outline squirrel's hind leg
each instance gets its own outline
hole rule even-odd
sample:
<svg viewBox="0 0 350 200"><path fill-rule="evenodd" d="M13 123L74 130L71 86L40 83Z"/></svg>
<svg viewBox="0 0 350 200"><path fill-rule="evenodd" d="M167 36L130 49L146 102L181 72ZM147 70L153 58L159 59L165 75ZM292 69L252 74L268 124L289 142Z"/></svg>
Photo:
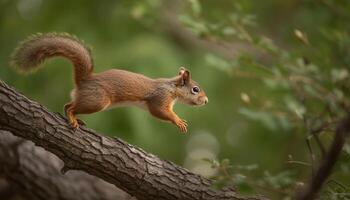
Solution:
<svg viewBox="0 0 350 200"><path fill-rule="evenodd" d="M97 112L103 110L108 107L111 103L111 101L106 95L98 94L91 95L87 95L83 93L78 94L75 99L71 102L65 105L64 108L66 115L73 128L75 128L75 129L80 125L84 125L85 123L81 120L76 118L77 113L78 114L89 114ZM95 92L98 93L100 92Z"/></svg>
<svg viewBox="0 0 350 200"><path fill-rule="evenodd" d="M75 130L76 129L78 128L78 124L79 124L78 120L75 115L74 110L74 102L70 102L70 103L65 104L64 109L65 114L68 119L69 122Z"/></svg>
<svg viewBox="0 0 350 200"><path fill-rule="evenodd" d="M69 103L65 104L64 108L65 114L65 115L68 119L70 123L74 129L78 128L78 125L86 125L86 123L82 120L78 118L77 119L74 113L73 104L72 102Z"/></svg>
<svg viewBox="0 0 350 200"><path fill-rule="evenodd" d="M64 108L65 115L68 119L68 111L67 113L68 108L72 106L73 103L71 102L66 104L65 103ZM77 121L79 125L86 125L86 123L82 120L78 118L76 118Z"/></svg>

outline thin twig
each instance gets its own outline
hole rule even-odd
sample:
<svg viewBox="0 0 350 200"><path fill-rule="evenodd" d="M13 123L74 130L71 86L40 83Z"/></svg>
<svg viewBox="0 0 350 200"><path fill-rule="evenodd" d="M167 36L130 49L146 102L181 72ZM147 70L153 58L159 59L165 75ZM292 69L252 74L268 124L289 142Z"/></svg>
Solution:
<svg viewBox="0 0 350 200"><path fill-rule="evenodd" d="M308 184L297 193L297 200L311 200L315 199L318 193L322 187L326 180L330 175L333 167L337 161L342 151L343 145L344 147L346 137L350 134L350 113L348 113L345 119L339 124L335 133L334 139L330 148L315 174L311 179Z"/></svg>
<svg viewBox="0 0 350 200"><path fill-rule="evenodd" d="M312 164L305 162L300 161L290 160L291 161L287 161L286 163L291 164L298 164L310 167L311 165L312 167Z"/></svg>
<svg viewBox="0 0 350 200"><path fill-rule="evenodd" d="M312 138L308 137L307 136L306 142L308 149L310 153L311 166L312 176L314 176L315 168L315 164L314 166L315 162L315 154L313 152L312 145L311 147L310 140Z"/></svg>

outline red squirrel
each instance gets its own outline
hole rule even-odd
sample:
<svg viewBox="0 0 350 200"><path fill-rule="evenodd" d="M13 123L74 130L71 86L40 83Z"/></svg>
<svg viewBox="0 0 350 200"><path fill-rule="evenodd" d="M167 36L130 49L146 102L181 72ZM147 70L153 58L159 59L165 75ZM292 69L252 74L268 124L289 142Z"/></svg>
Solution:
<svg viewBox="0 0 350 200"><path fill-rule="evenodd" d="M208 98L203 90L198 83L192 80L188 69L181 67L177 76L170 78L163 78L153 79L140 74L118 69L113 69L98 73L93 72L94 65L90 49L81 41L77 38L66 33L48 33L46 34L36 34L21 43L12 54L11 65L23 72L31 72L38 68L40 64L48 58L56 56L61 56L70 60L74 67L74 80L75 86L71 93L71 101L64 105L65 114L72 127L75 129L84 122L76 118L76 114L89 114L104 110L113 106L134 105L139 106L147 110L155 117L162 120L168 121L174 124L179 128L181 132L187 132L187 124L186 120L179 118L177 114L173 111L173 106L175 102L179 102L193 106L200 106L208 103Z"/></svg>

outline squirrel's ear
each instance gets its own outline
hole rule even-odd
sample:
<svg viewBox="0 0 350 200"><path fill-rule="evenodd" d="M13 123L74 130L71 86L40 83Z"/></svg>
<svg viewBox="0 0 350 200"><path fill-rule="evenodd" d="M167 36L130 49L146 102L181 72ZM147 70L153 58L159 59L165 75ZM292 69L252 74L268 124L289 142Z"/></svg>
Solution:
<svg viewBox="0 0 350 200"><path fill-rule="evenodd" d="M187 68L181 67L180 66L179 74L180 76L179 81L179 85L183 85L182 86L187 84L189 83L191 79L189 70L185 69Z"/></svg>
<svg viewBox="0 0 350 200"><path fill-rule="evenodd" d="M179 71L179 75L182 75L187 69L184 67L180 67Z"/></svg>

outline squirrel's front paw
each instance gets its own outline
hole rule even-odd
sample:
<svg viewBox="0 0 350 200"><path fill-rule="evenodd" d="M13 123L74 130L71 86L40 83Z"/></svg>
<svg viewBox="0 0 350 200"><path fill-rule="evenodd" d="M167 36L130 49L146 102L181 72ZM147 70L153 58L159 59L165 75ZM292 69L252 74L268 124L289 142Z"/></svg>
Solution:
<svg viewBox="0 0 350 200"><path fill-rule="evenodd" d="M182 133L186 133L187 131L187 127L188 125L186 120L180 119L176 124Z"/></svg>

